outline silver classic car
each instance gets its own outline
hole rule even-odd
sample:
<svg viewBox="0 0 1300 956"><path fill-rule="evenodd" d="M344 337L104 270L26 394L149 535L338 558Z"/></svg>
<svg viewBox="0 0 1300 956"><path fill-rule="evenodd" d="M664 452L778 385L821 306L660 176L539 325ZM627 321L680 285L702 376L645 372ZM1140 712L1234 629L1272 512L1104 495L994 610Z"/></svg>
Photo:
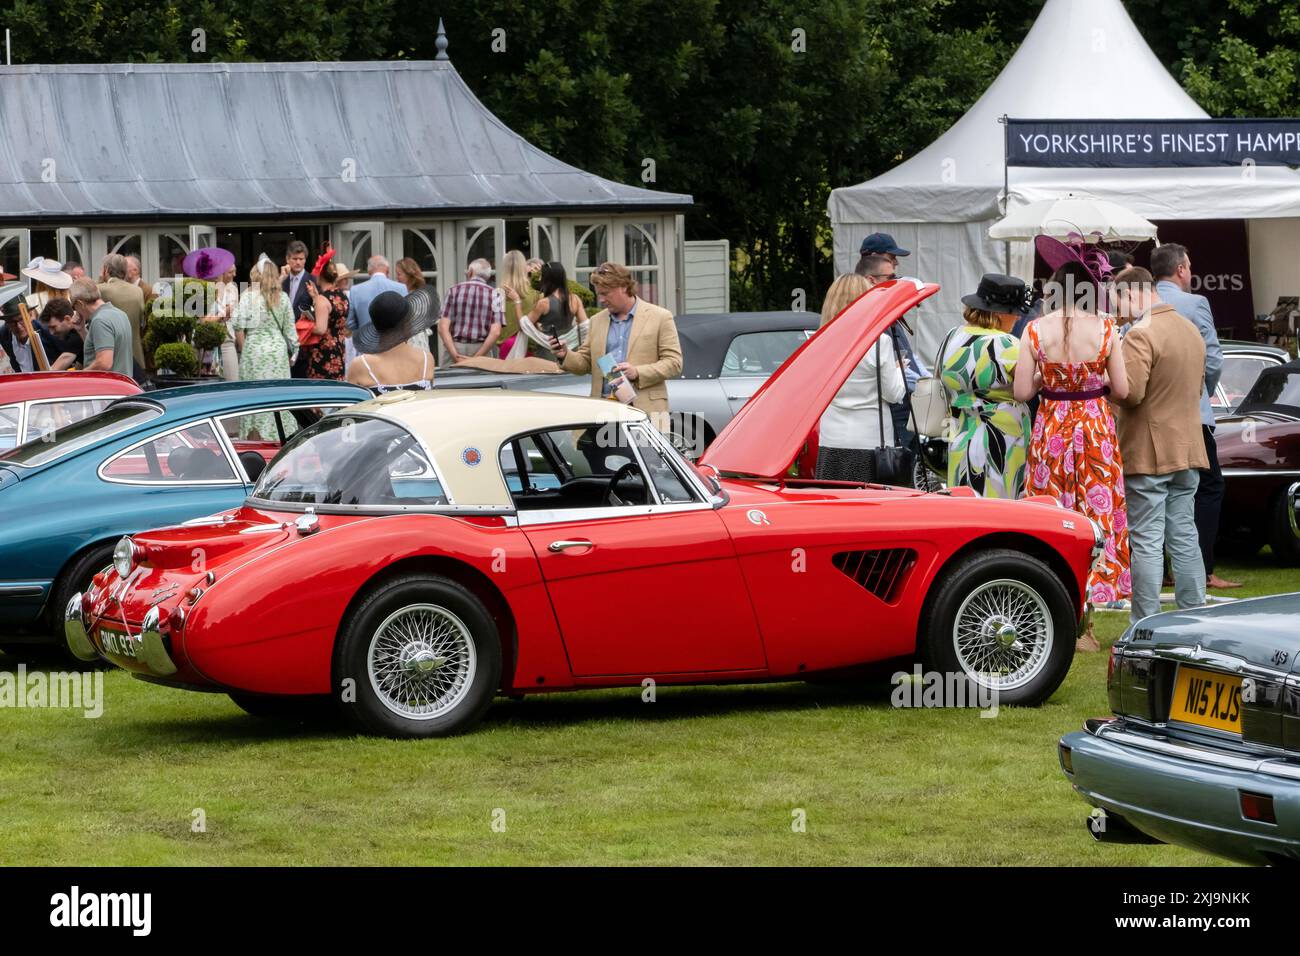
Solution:
<svg viewBox="0 0 1300 956"><path fill-rule="evenodd" d="M1300 608L1300 592L1252 599L1192 610L1164 612L1138 621L1113 646L1108 671L1108 696L1114 717L1088 720L1083 730L1065 735L1058 743L1059 763L1072 786L1095 810L1087 822L1092 835L1101 842L1176 844L1252 864L1300 863Z"/></svg>
<svg viewBox="0 0 1300 956"><path fill-rule="evenodd" d="M689 457L696 458L774 371L818 328L819 315L805 312L738 312L679 316L675 319L683 354L683 375L668 382L669 401L672 413L674 444ZM589 395L589 377L570 375L557 367L545 372L516 372L464 367L440 369L435 376L434 388L493 388Z"/></svg>

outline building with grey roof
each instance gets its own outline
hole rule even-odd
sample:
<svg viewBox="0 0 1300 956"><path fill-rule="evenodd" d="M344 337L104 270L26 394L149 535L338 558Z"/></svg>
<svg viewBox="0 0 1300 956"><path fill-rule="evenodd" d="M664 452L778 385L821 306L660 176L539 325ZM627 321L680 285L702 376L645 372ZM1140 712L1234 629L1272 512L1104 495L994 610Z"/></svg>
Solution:
<svg viewBox="0 0 1300 956"><path fill-rule="evenodd" d="M235 252L241 277L262 251L281 262L286 242L299 237L314 251L329 238L346 263L362 271L370 254L414 258L440 291L462 278L467 262L482 255L498 265L510 247L545 260L559 259L580 283L606 258L623 262L635 271L647 299L683 309L683 217L693 198L610 181L550 157L507 127L477 99L447 59L442 35L433 61L40 65L0 66L0 266L12 274L34 254L82 262L92 273L109 252L139 255L148 281L176 274L182 257L197 246L220 245Z"/></svg>

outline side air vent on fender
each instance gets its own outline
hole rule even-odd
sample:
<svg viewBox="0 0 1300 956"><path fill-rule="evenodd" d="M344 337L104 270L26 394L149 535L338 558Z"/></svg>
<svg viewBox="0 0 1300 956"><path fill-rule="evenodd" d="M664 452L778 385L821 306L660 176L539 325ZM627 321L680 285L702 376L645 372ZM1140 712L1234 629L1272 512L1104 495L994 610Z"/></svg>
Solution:
<svg viewBox="0 0 1300 956"><path fill-rule="evenodd" d="M897 599L917 558L917 551L910 549L886 549L882 550L841 552L832 556L832 565L882 601L892 603Z"/></svg>

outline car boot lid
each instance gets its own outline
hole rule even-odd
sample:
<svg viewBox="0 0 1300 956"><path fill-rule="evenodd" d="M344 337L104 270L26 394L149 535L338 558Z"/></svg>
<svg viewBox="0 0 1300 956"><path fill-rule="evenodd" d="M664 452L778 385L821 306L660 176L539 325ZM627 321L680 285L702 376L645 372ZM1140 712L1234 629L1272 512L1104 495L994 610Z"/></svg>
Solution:
<svg viewBox="0 0 1300 956"><path fill-rule="evenodd" d="M1300 592L1241 600L1207 607L1167 611L1144 618L1129 630L1129 646L1149 649L1162 656L1186 656L1191 660L1205 654L1222 655L1274 670L1295 671L1300 658L1300 630L1296 623L1300 610Z"/></svg>

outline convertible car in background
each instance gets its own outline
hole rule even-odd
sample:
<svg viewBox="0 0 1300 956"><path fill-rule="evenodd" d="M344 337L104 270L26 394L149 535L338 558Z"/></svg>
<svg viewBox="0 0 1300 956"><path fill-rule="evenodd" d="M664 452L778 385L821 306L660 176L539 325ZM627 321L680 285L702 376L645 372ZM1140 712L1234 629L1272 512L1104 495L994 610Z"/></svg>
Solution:
<svg viewBox="0 0 1300 956"><path fill-rule="evenodd" d="M102 411L109 403L121 397L140 393L141 389L130 377L110 372L18 372L0 376L0 452L30 440L48 434Z"/></svg>
<svg viewBox="0 0 1300 956"><path fill-rule="evenodd" d="M1300 565L1300 360L1266 368L1232 415L1217 420L1216 435L1219 462L1226 482L1220 525L1220 539L1238 554L1252 555L1268 543L1275 561L1286 566Z"/></svg>
<svg viewBox="0 0 1300 956"><path fill-rule="evenodd" d="M1058 743L1058 759L1070 784L1095 810L1087 825L1099 842L1172 843L1254 864L1300 863L1300 630L1300 594L1285 594L1150 616L1131 627L1112 647L1107 682L1112 718L1087 720L1084 729L1065 735Z"/></svg>
<svg viewBox="0 0 1300 956"><path fill-rule="evenodd" d="M437 736L471 728L498 693L513 695L594 687L798 680L920 655L933 670L995 690L1001 704L1038 704L1054 693L1069 668L1084 611L1086 576L1102 545L1099 527L1049 500L987 501L964 489L941 493L786 477L822 412L880 333L939 287L899 280L873 288L799 348L717 436L699 466L688 463L636 408L591 398L506 391L471 395L454 390L390 393L328 416L291 438L240 508L119 540L110 566L66 602L66 635L70 651L87 660L101 657L156 684L224 692L255 715L315 706L327 695L365 731L400 736Z"/></svg>
<svg viewBox="0 0 1300 956"><path fill-rule="evenodd" d="M1225 339L1220 342L1223 353L1223 363L1218 384L1211 398L1211 405L1216 418L1233 414L1258 380L1264 370L1289 362L1291 357L1289 352L1280 347L1253 342Z"/></svg>
<svg viewBox="0 0 1300 956"><path fill-rule="evenodd" d="M698 458L736 413L772 373L817 330L820 318L816 313L775 311L685 315L675 317L683 355L683 375L667 382L673 425L671 438L676 448L693 460ZM589 378L563 372L557 364L545 372L503 372L506 362L482 362L494 370L461 366L437 371L434 388L491 388L589 395Z"/></svg>
<svg viewBox="0 0 1300 956"><path fill-rule="evenodd" d="M0 453L0 623L7 649L59 640L63 611L71 595L85 589L93 575L111 562L113 545L125 533L231 508L243 500L268 461L288 437L329 411L367 398L371 393L352 384L303 380L185 386L112 400L100 412L43 435L28 431L22 444ZM67 377L96 382L93 373L78 372ZM99 382L93 387L102 391L111 384Z"/></svg>

